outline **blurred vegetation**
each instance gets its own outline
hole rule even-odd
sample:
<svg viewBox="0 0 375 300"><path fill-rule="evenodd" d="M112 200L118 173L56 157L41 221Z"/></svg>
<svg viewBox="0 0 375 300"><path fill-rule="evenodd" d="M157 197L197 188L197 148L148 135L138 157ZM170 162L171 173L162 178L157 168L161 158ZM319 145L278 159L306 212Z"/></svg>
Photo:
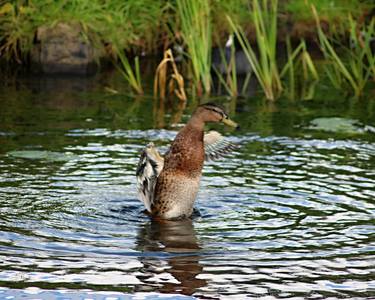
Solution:
<svg viewBox="0 0 375 300"><path fill-rule="evenodd" d="M71 0L67 1L39 0L33 1L29 0L3 1L0 7L0 54L10 58L14 57L18 58L28 52L32 46L34 36L38 27L43 25L52 26L59 22L78 22L82 27L86 36L99 47L109 46L119 50L134 47L138 49L153 49L159 39L159 35L167 30L161 28L168 21L164 19L169 15L165 13L169 5L168 1L137 0L131 1L112 0L108 1L94 0Z"/></svg>
<svg viewBox="0 0 375 300"><path fill-rule="evenodd" d="M103 47L112 45L117 49L134 49L141 51L151 52L158 49L168 42L173 42L177 33L183 31L183 15L178 12L178 4L182 1L172 0L106 0L67 0L63 1L45 0L0 0L0 55L10 58L19 57L31 49L36 29L43 25L52 26L59 22L77 22L81 24L87 37ZM374 6L371 0L364 1L354 0L302 0L298 1L284 0L279 2L279 17L283 18L286 14L290 20L315 20L310 8L310 4L314 4L321 19L339 23L346 18L349 12L355 19ZM210 5L213 33L225 39L231 30L226 16L228 16L246 29L251 31L252 25L249 19L249 13L253 7L250 0L213 0L207 1Z"/></svg>
<svg viewBox="0 0 375 300"><path fill-rule="evenodd" d="M143 93L142 80L140 74L141 55L161 53L174 45L181 45L183 58L187 65L185 72L181 72L190 88L186 91L192 95L209 94L212 88L211 67L211 46L218 46L222 48L229 35L237 31L237 36L242 42L242 48L249 53L248 58L267 98L275 101L284 91L292 98L302 94L289 90L301 88L295 87L296 78L307 78L309 70L315 72L315 68L307 46L312 42L318 45L328 62L324 71L332 85L338 89L354 89L353 95L360 96L368 81L374 80L374 48L374 22L370 21L375 8L372 0L216 0L126 0L65 0L61 1L47 0L0 0L0 58L20 63L27 62L39 26L53 26L60 22L78 23L83 30L83 38L88 40L107 57L112 58L123 71L124 79L129 82L135 92L139 94ZM287 79L283 79L278 70L283 68L279 64L280 51L279 42L287 42L289 48L283 46L282 52L287 54ZM225 80L226 89L232 97L238 95L236 78L233 74L233 67L229 63L227 68L232 67L232 75ZM272 23L272 27L262 25L269 17L272 7L277 16ZM301 98L312 98L310 88L307 96ZM345 46L344 41L349 41L349 46ZM314 75L314 84L318 77ZM137 58L129 58L130 54ZM316 12L314 16L312 5Z"/></svg>
<svg viewBox="0 0 375 300"><path fill-rule="evenodd" d="M180 20L182 37L187 46L188 55L191 62L193 79L199 95L202 95L204 89L206 94L210 94L211 84L211 28L212 24L211 19L211 9L209 1L193 0L177 0L178 19Z"/></svg>
<svg viewBox="0 0 375 300"><path fill-rule="evenodd" d="M271 100L275 100L281 92L282 88L281 80L277 64L277 23L278 1L274 0L259 2L258 0L254 0L252 8L252 17L251 21L255 28L257 52L253 49L253 47L247 39L245 33L240 25L235 25L230 18L229 21L235 34L238 39L247 59L265 94L267 99Z"/></svg>
<svg viewBox="0 0 375 300"><path fill-rule="evenodd" d="M291 15L294 20L313 20L313 15L311 14L310 5L312 4L315 6L320 18L333 22L343 20L341 19L349 14L358 16L362 14L364 9L371 7L372 1L346 0L303 0L298 1L282 1L283 10Z"/></svg>

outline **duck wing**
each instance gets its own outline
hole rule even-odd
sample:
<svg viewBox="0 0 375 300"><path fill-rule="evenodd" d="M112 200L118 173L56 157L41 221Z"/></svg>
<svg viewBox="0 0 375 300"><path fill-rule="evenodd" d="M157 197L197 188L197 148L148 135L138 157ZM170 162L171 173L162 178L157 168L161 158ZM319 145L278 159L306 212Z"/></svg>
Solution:
<svg viewBox="0 0 375 300"><path fill-rule="evenodd" d="M136 172L137 182L138 197L144 204L147 210L147 211L151 212L151 204L153 203L154 191L157 178L163 168L164 164L164 158L162 157L153 143L149 143L143 150L140 157Z"/></svg>
<svg viewBox="0 0 375 300"><path fill-rule="evenodd" d="M219 132L215 131L210 131L204 135L205 158L206 161L215 160L220 158L238 148L238 145L232 143L225 139Z"/></svg>

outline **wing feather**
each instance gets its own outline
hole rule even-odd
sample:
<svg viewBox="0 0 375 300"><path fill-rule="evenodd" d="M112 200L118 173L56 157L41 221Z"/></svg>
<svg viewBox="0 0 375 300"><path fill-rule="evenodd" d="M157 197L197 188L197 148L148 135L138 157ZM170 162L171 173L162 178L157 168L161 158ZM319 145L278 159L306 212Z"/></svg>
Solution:
<svg viewBox="0 0 375 300"><path fill-rule="evenodd" d="M137 182L138 195L139 199L143 202L147 210L147 211L151 212L151 204L153 203L154 193L155 186L157 178L163 168L164 160L153 143L149 143L143 150L140 157L136 172Z"/></svg>
<svg viewBox="0 0 375 300"><path fill-rule="evenodd" d="M214 160L218 159L238 148L238 145L235 144L225 139L219 132L215 131L210 131L204 135L205 156L205 160L207 161Z"/></svg>

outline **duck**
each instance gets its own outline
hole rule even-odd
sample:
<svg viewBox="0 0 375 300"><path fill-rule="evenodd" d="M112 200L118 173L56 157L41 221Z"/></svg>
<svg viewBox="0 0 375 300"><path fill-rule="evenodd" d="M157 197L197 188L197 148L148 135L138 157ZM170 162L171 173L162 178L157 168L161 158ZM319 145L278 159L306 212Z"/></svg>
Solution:
<svg viewBox="0 0 375 300"><path fill-rule="evenodd" d="M153 142L148 143L141 153L136 172L137 182L138 197L144 204L147 214L156 219L167 220L186 219L192 216L194 205L197 195L199 189L204 161L215 160L236 149L238 146L227 140L217 131L210 131L204 134L204 128L206 123L222 123L230 127L239 128L238 124L229 118L227 114L221 106L213 103L207 103L198 106L187 123L177 134L168 151L162 156Z"/></svg>

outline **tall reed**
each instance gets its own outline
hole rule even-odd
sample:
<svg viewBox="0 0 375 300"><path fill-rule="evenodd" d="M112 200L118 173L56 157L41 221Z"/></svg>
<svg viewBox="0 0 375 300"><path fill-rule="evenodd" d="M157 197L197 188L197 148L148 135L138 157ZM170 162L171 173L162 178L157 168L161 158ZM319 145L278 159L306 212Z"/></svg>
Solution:
<svg viewBox="0 0 375 300"><path fill-rule="evenodd" d="M338 89L345 89L348 85L353 91L355 97L360 97L370 77L374 75L375 63L375 59L371 49L371 40L374 34L374 27L375 21L373 18L370 24L358 30L357 24L349 14L348 21L350 36L350 45L348 46L341 45L341 49L342 53L338 53L333 46L332 42L324 32L320 24L320 20L314 5L311 6L316 23L320 45L322 51L329 64L325 69L327 75L334 87Z"/></svg>
<svg viewBox="0 0 375 300"><path fill-rule="evenodd" d="M293 51L289 35L286 40L287 52L287 61L280 73L280 77L284 79L287 74L288 78L288 84L284 84L284 92L290 99L295 100L296 98L305 99L309 99L313 98L316 85L319 79L319 76L312 59L310 55L307 50L306 44L303 39Z"/></svg>
<svg viewBox="0 0 375 300"><path fill-rule="evenodd" d="M256 44L258 55L251 44L249 42L241 26L235 24L231 18L227 16L228 21L238 40L264 92L267 99L272 100L276 100L280 95L282 90L282 86L277 65L276 57L277 31L277 22L278 0L264 0L260 2L257 0L253 0L251 18L255 28L256 40Z"/></svg>
<svg viewBox="0 0 375 300"><path fill-rule="evenodd" d="M192 69L194 85L198 92L198 95L203 95L203 89L206 94L209 94L211 89L211 38L211 22L210 1L206 0L176 0L177 8L181 29L182 37L187 46L188 57L190 58Z"/></svg>
<svg viewBox="0 0 375 300"><path fill-rule="evenodd" d="M219 46L220 60L224 70L220 70L220 66L213 66L213 69L216 74L219 81L224 87L227 92L230 96L230 97L234 98L238 96L238 92L237 75L236 67L235 48L234 43L231 43L230 48L230 55L229 60L225 53L225 49Z"/></svg>
<svg viewBox="0 0 375 300"><path fill-rule="evenodd" d="M132 66L127 57L122 51L117 50L116 52L121 64L121 65L116 64L116 66L125 79L130 85L135 92L140 95L144 93L142 86L141 78L140 73L139 59L137 55L134 59L134 67Z"/></svg>

